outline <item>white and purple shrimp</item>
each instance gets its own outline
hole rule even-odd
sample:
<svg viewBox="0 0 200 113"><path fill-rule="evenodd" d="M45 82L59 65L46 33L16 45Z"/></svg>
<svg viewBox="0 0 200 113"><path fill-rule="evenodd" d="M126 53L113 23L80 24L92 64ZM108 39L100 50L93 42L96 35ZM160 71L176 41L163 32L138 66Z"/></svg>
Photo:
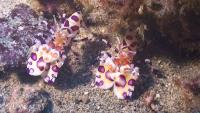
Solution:
<svg viewBox="0 0 200 113"><path fill-rule="evenodd" d="M102 52L102 56L100 58L100 63L96 71L96 76L95 83L98 88L103 89L109 89L113 88L114 92L118 99L127 99L132 96L132 93L134 90L135 85L139 75L139 70L138 68L134 66L133 61L134 56L136 53L136 43L135 45L136 42L132 36L131 37L131 33L129 33L125 36L127 37L122 41L119 40L120 45L122 45L118 47L119 51L116 56L112 55L110 55L106 52Z"/></svg>
<svg viewBox="0 0 200 113"><path fill-rule="evenodd" d="M55 31L51 30L51 31L53 34L54 39L51 41L45 44L36 44L31 47L30 52L30 56L28 59L27 66L27 70L30 75L34 76L38 76L42 75L44 77L44 81L48 83L53 83L57 77L60 69L64 63L64 62L66 58L64 47L70 45L68 44L72 41L70 40L75 37L79 31L80 26L82 19L82 15L80 11L73 13L69 18L64 20L64 22L60 25L57 23L55 17L54 18L56 26Z"/></svg>

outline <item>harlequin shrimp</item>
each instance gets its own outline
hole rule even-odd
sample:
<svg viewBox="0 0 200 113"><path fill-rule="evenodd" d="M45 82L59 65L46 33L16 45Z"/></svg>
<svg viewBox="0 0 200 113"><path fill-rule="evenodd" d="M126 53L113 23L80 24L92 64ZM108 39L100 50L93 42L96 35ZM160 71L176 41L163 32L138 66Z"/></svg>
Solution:
<svg viewBox="0 0 200 113"><path fill-rule="evenodd" d="M136 53L136 40L131 36L131 32L129 33L127 33L126 38L121 41L119 39L119 44L120 42L118 49L119 49L116 56L111 55L103 50L102 55L99 59L100 60L100 64L96 72L96 76L95 83L98 88L105 89L111 89L113 86L114 93L117 97L119 99L127 99L127 98L132 96L132 92L134 91L134 87L139 75L139 68L134 66L133 61L134 56Z"/></svg>
<svg viewBox="0 0 200 113"><path fill-rule="evenodd" d="M74 12L69 18L64 20L64 23L60 24L62 25L59 25L54 16L54 20L56 25L55 31L56 32L52 31L53 35L53 40L50 41L46 44L36 44L31 47L30 52L30 57L28 58L27 69L28 73L33 76L37 76L41 75L44 77L44 81L48 83L53 83L55 80L58 74L59 70L62 66L63 65L66 58L65 53L64 47L69 45L70 42L72 38L74 38L77 34L79 30L82 19L82 15L81 12Z"/></svg>

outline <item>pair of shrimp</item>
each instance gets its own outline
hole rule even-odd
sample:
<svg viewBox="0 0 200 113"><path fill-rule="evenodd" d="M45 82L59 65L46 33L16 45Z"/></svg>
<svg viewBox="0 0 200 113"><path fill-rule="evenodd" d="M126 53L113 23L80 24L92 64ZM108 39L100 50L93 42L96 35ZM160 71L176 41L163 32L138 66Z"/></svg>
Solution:
<svg viewBox="0 0 200 113"><path fill-rule="evenodd" d="M65 22L60 25L56 22L55 17L54 18L56 26L56 29L54 33L53 31L53 35L54 39L48 43L46 44L36 44L31 47L30 52L30 53L27 64L27 70L30 75L34 76L38 76L42 75L44 77L44 81L48 83L53 83L57 77L60 69L64 63L64 62L66 58L64 47L69 45L69 42L70 44L72 38L74 38L77 34L79 30L82 19L82 15L81 12L75 12L68 18L63 21Z"/></svg>
<svg viewBox="0 0 200 113"><path fill-rule="evenodd" d="M132 36L131 37L131 33L127 33L126 38L121 42L120 40L119 48L118 46L119 51L115 57L104 51L103 50L102 55L100 58L100 63L96 72L96 76L95 81L96 86L101 89L111 89L113 86L114 93L117 97L119 99L127 99L132 96L132 92L134 91L134 88L139 75L139 68L135 67L133 63L132 64L134 56L136 53L136 42Z"/></svg>

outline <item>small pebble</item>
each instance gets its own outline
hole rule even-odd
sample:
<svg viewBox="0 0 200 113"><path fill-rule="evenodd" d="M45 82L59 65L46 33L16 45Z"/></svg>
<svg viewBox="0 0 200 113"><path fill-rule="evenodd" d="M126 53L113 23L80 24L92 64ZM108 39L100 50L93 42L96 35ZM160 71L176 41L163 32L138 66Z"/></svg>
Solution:
<svg viewBox="0 0 200 113"><path fill-rule="evenodd" d="M157 64L161 64L161 60L156 61L159 63Z"/></svg>
<svg viewBox="0 0 200 113"><path fill-rule="evenodd" d="M156 94L155 98L156 96L156 98L160 98L160 94Z"/></svg>
<svg viewBox="0 0 200 113"><path fill-rule="evenodd" d="M108 44L108 41L104 39L101 40L106 44Z"/></svg>
<svg viewBox="0 0 200 113"><path fill-rule="evenodd" d="M88 92L84 92L84 95L88 95L90 93Z"/></svg>
<svg viewBox="0 0 200 113"><path fill-rule="evenodd" d="M100 106L97 106L97 110L101 109L100 108Z"/></svg>
<svg viewBox="0 0 200 113"><path fill-rule="evenodd" d="M138 12L141 16L144 12L144 7L145 6L141 5L138 10Z"/></svg>

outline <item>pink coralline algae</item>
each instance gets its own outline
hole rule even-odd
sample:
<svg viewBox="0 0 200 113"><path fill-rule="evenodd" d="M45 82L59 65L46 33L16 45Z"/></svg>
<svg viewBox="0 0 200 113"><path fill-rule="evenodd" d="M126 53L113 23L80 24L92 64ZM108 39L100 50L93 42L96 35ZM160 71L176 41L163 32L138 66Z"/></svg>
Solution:
<svg viewBox="0 0 200 113"><path fill-rule="evenodd" d="M70 43L71 39L75 37L77 34L79 30L82 19L82 15L81 12L75 12L67 19L66 20L64 14L63 17L64 22L60 24L56 22L56 19L54 19L56 24L55 33L52 28L51 30L53 34L52 36L53 38L52 40L45 44L36 44L31 47L30 52L30 53L27 65L27 70L30 75L34 76L38 76L40 75L44 77L44 81L48 83L53 83L55 80L58 74L59 70L62 66L63 65L66 58L65 53L64 47L69 45L68 44Z"/></svg>
<svg viewBox="0 0 200 113"><path fill-rule="evenodd" d="M4 70L8 68L10 68L23 67L26 62L27 56L28 51L30 47L36 43L47 43L48 40L51 40L51 33L49 30L49 26L44 26L46 25L42 24L41 25L42 21L47 21L46 19L41 16L39 16L28 6L23 4L19 4L12 10L9 16L4 18L0 18L0 68Z"/></svg>
<svg viewBox="0 0 200 113"><path fill-rule="evenodd" d="M131 37L131 33L127 33L126 38L121 42L120 43L119 51L116 56L110 54L104 51L103 50L102 55L100 58L100 64L97 69L96 72L96 76L95 83L98 88L103 89L109 89L113 87L114 92L118 99L127 99L132 96L132 93L134 90L135 85L137 80L139 76L139 68L134 66L133 61L134 56L136 53L136 43L132 36Z"/></svg>

